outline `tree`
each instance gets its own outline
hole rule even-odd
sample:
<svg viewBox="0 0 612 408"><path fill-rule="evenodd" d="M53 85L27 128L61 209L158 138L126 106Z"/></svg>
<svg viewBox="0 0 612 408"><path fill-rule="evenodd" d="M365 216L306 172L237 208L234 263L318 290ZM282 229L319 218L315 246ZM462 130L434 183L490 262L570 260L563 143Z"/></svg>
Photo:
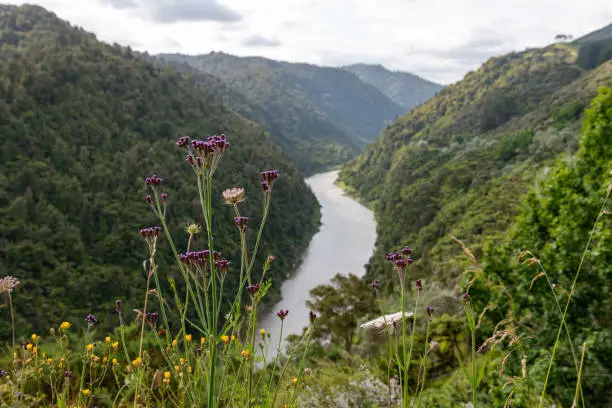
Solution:
<svg viewBox="0 0 612 408"><path fill-rule="evenodd" d="M308 307L320 314L313 337L321 339L329 339L334 343L343 342L346 351L350 352L358 320L370 314L375 312L376 307L374 295L368 285L360 278L353 274L346 275L336 274L329 285L320 285L311 290L310 294L313 299L306 302Z"/></svg>

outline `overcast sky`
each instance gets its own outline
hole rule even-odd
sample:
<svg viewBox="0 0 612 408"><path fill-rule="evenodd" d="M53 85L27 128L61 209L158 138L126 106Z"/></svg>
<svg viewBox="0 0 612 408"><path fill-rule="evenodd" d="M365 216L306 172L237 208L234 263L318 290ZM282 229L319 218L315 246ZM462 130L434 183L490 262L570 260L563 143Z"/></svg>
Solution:
<svg viewBox="0 0 612 408"><path fill-rule="evenodd" d="M58 16L95 33L101 40L117 43L152 53L175 52L194 54L222 51L243 56L259 55L275 59L335 66L359 62L384 64L387 68L412 72L429 79L446 84L460 80L469 71L475 69L489 57L511 51L550 44L558 33L572 34L575 38L612 22L612 0L34 0L27 3L35 3L54 11ZM25 1L7 0L17 4Z"/></svg>

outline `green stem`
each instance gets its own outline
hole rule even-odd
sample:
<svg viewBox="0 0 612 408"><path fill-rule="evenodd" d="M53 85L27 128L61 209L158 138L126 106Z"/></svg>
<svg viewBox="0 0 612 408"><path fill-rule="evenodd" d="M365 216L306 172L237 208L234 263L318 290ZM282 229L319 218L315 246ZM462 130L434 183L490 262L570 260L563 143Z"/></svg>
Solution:
<svg viewBox="0 0 612 408"><path fill-rule="evenodd" d="M424 388L425 381L426 377L426 361L429 349L429 344L430 325L431 319L428 319L427 323L426 334L424 353L422 363L422 375L420 387L417 402L417 408L419 408L422 395Z"/></svg>

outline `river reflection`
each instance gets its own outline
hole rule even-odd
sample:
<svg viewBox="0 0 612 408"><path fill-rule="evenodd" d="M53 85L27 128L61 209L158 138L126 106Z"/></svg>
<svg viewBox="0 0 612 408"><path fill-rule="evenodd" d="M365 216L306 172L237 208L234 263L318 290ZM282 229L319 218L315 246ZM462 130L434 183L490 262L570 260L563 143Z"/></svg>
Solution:
<svg viewBox="0 0 612 408"><path fill-rule="evenodd" d="M309 291L316 286L327 283L337 273L345 274L352 273L362 276L365 272L365 265L373 253L376 236L376 226L373 213L353 199L345 195L343 191L334 184L338 175L338 171L317 174L305 180L311 188L321 205L322 224L320 229L313 238L306 252L301 266L292 277L284 282L281 289L282 300L273 307L268 315L263 316L258 327L266 329L272 336L271 353L276 349L280 326L280 321L276 315L277 311L281 309L289 310L289 314L284 322L283 337L290 334L300 334L303 328L309 324L308 310L305 303L309 296Z"/></svg>

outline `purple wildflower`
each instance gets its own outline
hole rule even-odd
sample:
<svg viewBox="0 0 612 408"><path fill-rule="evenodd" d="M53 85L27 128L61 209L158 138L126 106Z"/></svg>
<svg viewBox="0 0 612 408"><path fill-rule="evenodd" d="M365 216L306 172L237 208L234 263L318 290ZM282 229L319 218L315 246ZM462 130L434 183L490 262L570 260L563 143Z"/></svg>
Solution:
<svg viewBox="0 0 612 408"><path fill-rule="evenodd" d="M117 299L116 301L115 299L115 311L118 313L120 313L121 309L121 300Z"/></svg>
<svg viewBox="0 0 612 408"><path fill-rule="evenodd" d="M161 197L165 204L167 201L168 195L167 193L163 193L162 195L161 193Z"/></svg>
<svg viewBox="0 0 612 408"><path fill-rule="evenodd" d="M70 370L66 370L64 373L65 378L72 378L72 372Z"/></svg>
<svg viewBox="0 0 612 408"><path fill-rule="evenodd" d="M260 288L260 284L255 284L257 285L253 285L247 286L247 290L250 295L253 295L258 292Z"/></svg>
<svg viewBox="0 0 612 408"><path fill-rule="evenodd" d="M152 197L149 195L148 194L145 198L146 202L150 204L154 203L153 202Z"/></svg>
<svg viewBox="0 0 612 408"><path fill-rule="evenodd" d="M426 311L429 317L431 317L434 311L434 309L429 305L426 306Z"/></svg>
<svg viewBox="0 0 612 408"><path fill-rule="evenodd" d="M215 267L220 271L227 273L229 270L229 266L230 262L228 260L222 259L220 260L215 262Z"/></svg>
<svg viewBox="0 0 612 408"><path fill-rule="evenodd" d="M277 316L279 317L281 321L285 319L289 312L288 310L283 310L281 309L278 313L277 311Z"/></svg>
<svg viewBox="0 0 612 408"><path fill-rule="evenodd" d="M421 279L417 279L415 283L418 291L418 295L421 296L423 288L422 284L422 280Z"/></svg>
<svg viewBox="0 0 612 408"><path fill-rule="evenodd" d="M407 255L407 256L412 254L412 249L406 246L402 249L402 253L403 255Z"/></svg>
<svg viewBox="0 0 612 408"><path fill-rule="evenodd" d="M147 321L153 325L154 326L156 326L159 316L159 314L155 312L151 313L146 313L145 317Z"/></svg>
<svg viewBox="0 0 612 408"><path fill-rule="evenodd" d="M317 317L317 315L311 310L309 313L309 319L311 323L313 323Z"/></svg>
<svg viewBox="0 0 612 408"><path fill-rule="evenodd" d="M96 317L92 314L88 314L85 318L85 322L90 326L92 326L97 323L97 321Z"/></svg>
<svg viewBox="0 0 612 408"><path fill-rule="evenodd" d="M279 175L279 174L278 170L267 170L260 173L262 182L266 182L271 188L276 179L278 179Z"/></svg>
<svg viewBox="0 0 612 408"><path fill-rule="evenodd" d="M184 148L188 147L190 138L187 136L183 136L179 138L180 139L176 142L176 146L179 147L184 147Z"/></svg>
<svg viewBox="0 0 612 408"><path fill-rule="evenodd" d="M242 232L246 232L248 223L248 219L249 218L240 216L241 217L236 217L235 216L234 221L236 225Z"/></svg>
<svg viewBox="0 0 612 408"><path fill-rule="evenodd" d="M380 285L380 281L377 279L376 279L370 283L370 286L375 289L378 289Z"/></svg>
<svg viewBox="0 0 612 408"><path fill-rule="evenodd" d="M145 180L145 184L148 186L159 186L161 183L162 181L163 180L156 175L154 174L151 176L146 178Z"/></svg>
<svg viewBox="0 0 612 408"><path fill-rule="evenodd" d="M5 369L0 369L0 378L6 376L8 374L7 371L3 370Z"/></svg>

